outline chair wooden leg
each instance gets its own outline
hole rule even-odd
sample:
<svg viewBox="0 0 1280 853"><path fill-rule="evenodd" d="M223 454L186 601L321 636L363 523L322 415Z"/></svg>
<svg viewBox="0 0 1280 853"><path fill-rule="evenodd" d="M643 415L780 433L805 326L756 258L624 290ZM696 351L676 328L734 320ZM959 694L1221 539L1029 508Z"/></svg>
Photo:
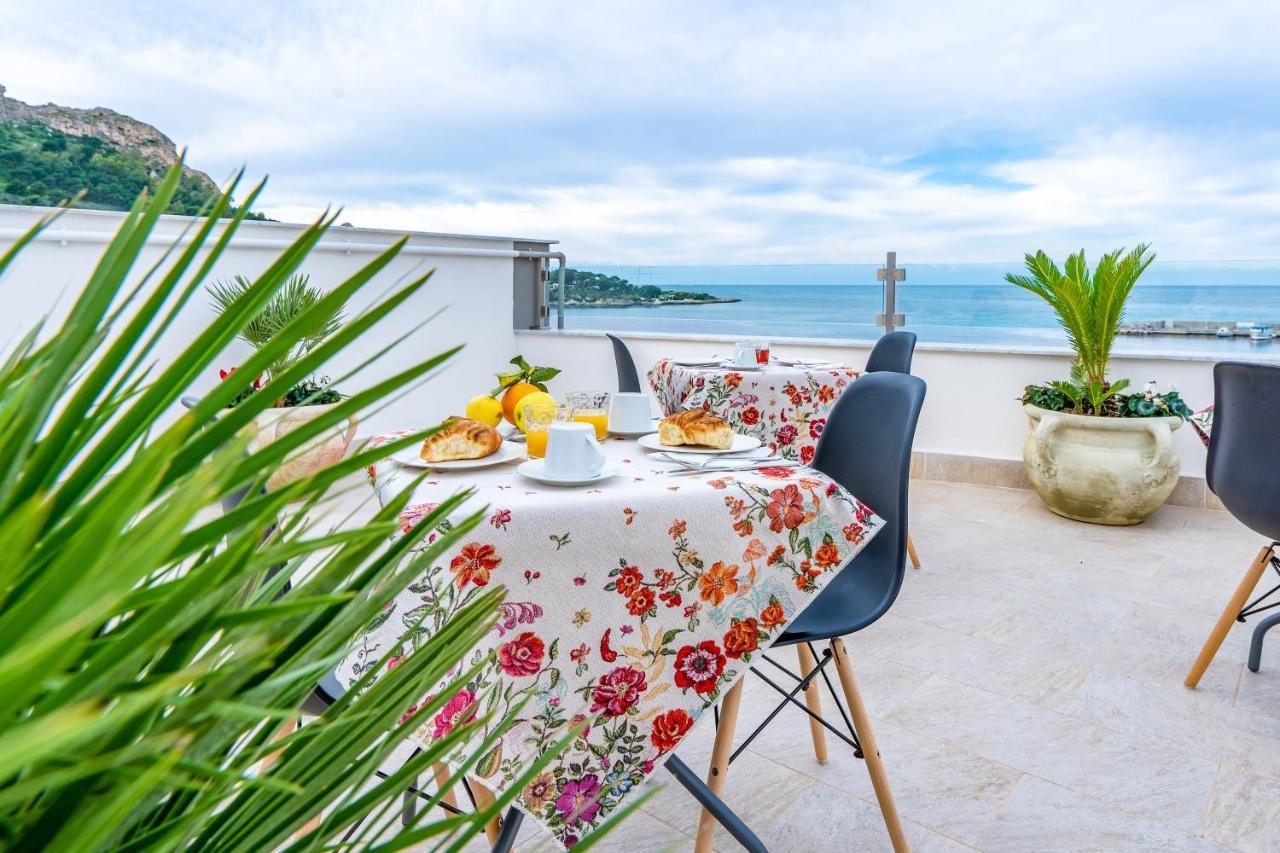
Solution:
<svg viewBox="0 0 1280 853"><path fill-rule="evenodd" d="M1257 584L1268 564L1272 555L1272 544L1261 549L1257 556L1246 572L1211 631L1184 681L1184 686L1195 689Z"/></svg>
<svg viewBox="0 0 1280 853"><path fill-rule="evenodd" d="M895 853L905 853L909 848L871 725L870 719L855 681L853 672L842 639L836 638L830 642L843 692L853 720L854 726Z"/></svg>
<svg viewBox="0 0 1280 853"><path fill-rule="evenodd" d="M909 532L907 535L907 548L910 560L913 566L917 570L921 568L922 564L910 534Z"/></svg>
<svg viewBox="0 0 1280 853"><path fill-rule="evenodd" d="M706 786L717 796L721 796L725 784L743 686L745 681L745 676L725 694L721 708ZM710 853L716 825L715 818L704 808L701 815L695 843L695 853Z"/></svg>
<svg viewBox="0 0 1280 853"><path fill-rule="evenodd" d="M808 717L816 760L823 765L827 759L827 749L824 729L820 723L812 717ZM816 667L814 656L807 643L800 643L796 645L802 677L807 677ZM805 699L808 709L815 714L821 715L821 702L819 685L815 682L811 682L805 693Z"/></svg>
<svg viewBox="0 0 1280 853"><path fill-rule="evenodd" d="M457 803L456 798L451 787L445 787L450 785L450 772L448 766L442 762L437 762L433 764L433 771L435 783L438 791L442 792L441 801L442 802L457 809Z"/></svg>
<svg viewBox="0 0 1280 853"><path fill-rule="evenodd" d="M476 782L471 782L472 791L478 810L483 811L491 807L496 801L494 794L485 786ZM485 824L485 832L490 845L496 844L501 831L500 817L496 816Z"/></svg>

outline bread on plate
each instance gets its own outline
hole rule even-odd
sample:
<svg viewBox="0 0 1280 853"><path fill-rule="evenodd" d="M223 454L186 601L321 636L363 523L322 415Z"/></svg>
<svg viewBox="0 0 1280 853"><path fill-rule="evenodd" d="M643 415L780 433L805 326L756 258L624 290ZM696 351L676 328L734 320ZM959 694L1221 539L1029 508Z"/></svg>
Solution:
<svg viewBox="0 0 1280 853"><path fill-rule="evenodd" d="M475 420L454 417L448 419L440 430L425 440L420 451L420 458L426 462L443 462L483 458L497 452L502 440L496 428Z"/></svg>
<svg viewBox="0 0 1280 853"><path fill-rule="evenodd" d="M734 433L729 423L716 414L700 409L694 409L676 413L665 418L659 423L659 444L670 446L693 445L726 450L732 447Z"/></svg>

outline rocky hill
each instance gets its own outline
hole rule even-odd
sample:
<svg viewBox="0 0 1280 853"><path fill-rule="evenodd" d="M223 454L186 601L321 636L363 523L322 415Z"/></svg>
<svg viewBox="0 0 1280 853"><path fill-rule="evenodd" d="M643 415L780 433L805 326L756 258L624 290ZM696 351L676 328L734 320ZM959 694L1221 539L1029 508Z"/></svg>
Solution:
<svg viewBox="0 0 1280 853"><path fill-rule="evenodd" d="M148 124L106 108L74 108L54 104L32 105L5 96L5 87L0 84L0 203L53 206L83 190L88 190L79 206L106 209L127 209L143 186L152 185L177 158L177 147L165 134ZM169 207L169 213L195 214L206 200L220 191L216 183L204 173L186 166L178 194Z"/></svg>

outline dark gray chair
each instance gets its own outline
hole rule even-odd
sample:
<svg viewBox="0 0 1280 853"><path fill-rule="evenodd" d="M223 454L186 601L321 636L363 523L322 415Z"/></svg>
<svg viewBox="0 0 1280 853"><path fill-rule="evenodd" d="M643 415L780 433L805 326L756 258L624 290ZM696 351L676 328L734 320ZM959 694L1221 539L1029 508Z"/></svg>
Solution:
<svg viewBox="0 0 1280 853"><path fill-rule="evenodd" d="M896 331L885 334L879 339L869 355L864 372L889 372L910 374L917 337L916 333L904 331ZM920 570L922 563L909 532L907 538L908 555L914 568Z"/></svg>
<svg viewBox="0 0 1280 853"><path fill-rule="evenodd" d="M892 372L910 374L913 356L917 340L916 333L904 331L895 331L883 335L877 342L869 356L865 368L865 372Z"/></svg>
<svg viewBox="0 0 1280 853"><path fill-rule="evenodd" d="M1215 624L1184 682L1188 688L1196 687L1235 621L1244 622L1247 617L1280 605L1280 601L1264 602L1280 589L1280 584L1251 601L1247 601L1269 565L1280 575L1280 559L1275 555L1280 535L1280 389L1280 367L1238 362L1221 362L1214 366L1214 422L1210 438L1206 468L1206 484L1235 518L1267 540L1254 559ZM1265 633L1280 621L1274 614L1256 625L1249 657L1249 669L1258 672Z"/></svg>
<svg viewBox="0 0 1280 853"><path fill-rule="evenodd" d="M612 343L618 382L618 388L619 392L636 393L642 391L638 372L633 359L624 341L612 334L605 334Z"/></svg>
<svg viewBox="0 0 1280 853"><path fill-rule="evenodd" d="M808 714L816 757L821 763L826 760L825 731L829 731L853 748L855 756L864 758L895 850L906 850L906 841L867 713L841 638L873 624L891 607L900 589L905 575L910 459L914 433L927 388L922 379L901 373L881 372L862 376L837 399L817 448L812 467L826 474L870 507L884 522L874 537L838 574L769 649L796 645L800 658L799 676L766 654L761 659L792 679L788 689L754 666L750 670L786 698L735 750L732 746L741 682L725 696L712 761L712 778L724 778L730 764L789 703ZM849 733L838 730L822 717L818 678L824 680ZM849 709L847 713L825 667L833 660ZM824 641L829 645L819 654L813 643ZM795 697L803 691L804 703Z"/></svg>

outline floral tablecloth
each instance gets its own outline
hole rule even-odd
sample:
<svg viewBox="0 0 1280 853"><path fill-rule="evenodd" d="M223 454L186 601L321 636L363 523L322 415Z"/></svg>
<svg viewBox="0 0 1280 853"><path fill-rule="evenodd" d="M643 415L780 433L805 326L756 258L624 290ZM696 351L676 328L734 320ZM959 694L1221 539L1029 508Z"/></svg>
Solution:
<svg viewBox="0 0 1280 853"><path fill-rule="evenodd" d="M729 368L685 367L663 358L649 371L648 377L664 415L699 407L712 411L729 421L736 432L757 437L772 450L787 459L810 462L832 406L843 389L859 375L859 371L848 368L818 369L771 364L760 370L742 371Z"/></svg>
<svg viewBox="0 0 1280 853"><path fill-rule="evenodd" d="M632 440L610 439L604 443L606 455L622 472L593 488L555 488L519 476L513 465L439 475L423 482L401 518L407 530L431 506L468 485L479 490L474 503L488 503L488 520L429 572L386 606L337 671L348 686L419 620L428 635L486 586L501 583L509 589L501 618L471 662L486 661L482 676L454 696L414 737L425 745L481 712L501 722L522 699L531 699L517 723L480 762L474 773L491 789L502 790L546 747L580 721L588 724L584 735L521 793L517 803L568 847L610 813L673 751L696 722L878 529L881 520L830 479L808 469L782 466L732 473L673 473L673 466L656 462ZM386 462L370 473L383 500L418 473Z"/></svg>

